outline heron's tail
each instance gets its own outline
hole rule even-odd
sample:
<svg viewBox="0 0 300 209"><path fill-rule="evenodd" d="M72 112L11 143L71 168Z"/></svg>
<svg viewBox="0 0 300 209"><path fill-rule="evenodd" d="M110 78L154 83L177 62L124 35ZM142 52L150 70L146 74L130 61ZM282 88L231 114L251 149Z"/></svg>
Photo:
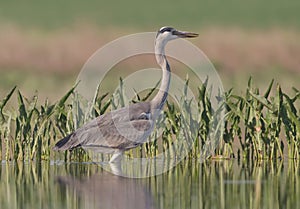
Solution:
<svg viewBox="0 0 300 209"><path fill-rule="evenodd" d="M78 140L77 139L77 138L74 133L73 133L69 135L57 142L53 148L53 150L58 151L72 150L72 149L77 147L81 145L80 144Z"/></svg>

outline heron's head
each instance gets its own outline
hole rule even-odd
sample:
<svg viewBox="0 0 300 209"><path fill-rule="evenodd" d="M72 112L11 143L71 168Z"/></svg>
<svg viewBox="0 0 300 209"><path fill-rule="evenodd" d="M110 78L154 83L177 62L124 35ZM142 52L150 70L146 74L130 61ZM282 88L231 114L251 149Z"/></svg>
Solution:
<svg viewBox="0 0 300 209"><path fill-rule="evenodd" d="M173 40L179 38L193 38L198 36L198 34L197 33L181 31L175 29L171 27L162 27L158 32L156 36L156 40L164 41L168 42L167 41Z"/></svg>

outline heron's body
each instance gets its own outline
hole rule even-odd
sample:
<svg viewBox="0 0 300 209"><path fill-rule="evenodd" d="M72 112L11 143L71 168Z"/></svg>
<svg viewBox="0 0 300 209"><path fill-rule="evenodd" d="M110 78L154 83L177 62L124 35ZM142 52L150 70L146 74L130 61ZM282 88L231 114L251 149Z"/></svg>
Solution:
<svg viewBox="0 0 300 209"><path fill-rule="evenodd" d="M130 106L121 108L102 115L94 119L75 131L75 132L58 142L55 146L60 148L57 150L70 150L80 146L84 148L90 148L105 153L113 153L117 150L127 150L135 147L142 143L144 137L147 138L147 133L152 131L153 125L153 120L147 116L151 115L151 106L150 102L145 102L141 103L137 103Z"/></svg>
<svg viewBox="0 0 300 209"><path fill-rule="evenodd" d="M162 67L162 77L160 89L155 97L151 101L138 103L104 114L87 123L68 136L57 142L54 148L56 150L71 150L79 146L95 150L102 153L114 153L114 155L109 162L119 161L121 154L125 151L133 148L145 142L145 141L151 133L153 129L155 121L162 109L166 101L170 83L171 74L169 65L165 56L164 48L167 42L174 39L182 37L196 37L197 34L185 32L181 32L169 27L162 27L157 35L155 45L155 53L158 64Z"/></svg>

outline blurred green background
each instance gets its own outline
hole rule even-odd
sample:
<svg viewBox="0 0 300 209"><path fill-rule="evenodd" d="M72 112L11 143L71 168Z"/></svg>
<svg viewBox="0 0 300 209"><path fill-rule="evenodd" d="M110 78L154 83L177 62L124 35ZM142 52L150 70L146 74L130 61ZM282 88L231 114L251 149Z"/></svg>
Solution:
<svg viewBox="0 0 300 209"><path fill-rule="evenodd" d="M1 1L0 16L3 22L11 22L26 27L36 27L50 30L65 27L69 27L77 21L84 21L95 24L99 27L108 26L121 27L125 28L127 27L143 29L148 28L156 28L160 25L178 25L190 27L199 27L215 25L232 25L245 27L268 27L273 26L296 27L300 27L299 16L300 1L295 0L289 0L285 1L275 0L266 0L262 1L258 0L245 1L237 0L227 0L226 2L221 0L201 1L197 0L189 1L160 1L156 0L150 1L140 1L136 0L126 1L108 1L90 0L86 2L79 0L70 0L60 1L56 0L50 1L31 0L23 1L12 0L10 1Z"/></svg>
<svg viewBox="0 0 300 209"><path fill-rule="evenodd" d="M85 62L95 51L106 43L124 35L138 32L157 31L161 26L170 25L179 29L188 30L200 33L200 37L193 41L211 60L215 65L227 90L233 86L238 92L244 90L249 76L253 76L257 86L263 88L274 77L288 92L292 86L299 88L300 68L300 1L295 0L281 1L277 0L251 1L232 0L224 1L219 0L203 1L136 1L98 1L94 0L86 1L73 0L57 1L42 1L34 0L20 1L14 0L8 1L0 0L0 97L15 85L28 96L33 95L35 90L39 91L40 97L55 100L60 97L73 85L80 70ZM115 71L114 77L119 77L118 71Z"/></svg>

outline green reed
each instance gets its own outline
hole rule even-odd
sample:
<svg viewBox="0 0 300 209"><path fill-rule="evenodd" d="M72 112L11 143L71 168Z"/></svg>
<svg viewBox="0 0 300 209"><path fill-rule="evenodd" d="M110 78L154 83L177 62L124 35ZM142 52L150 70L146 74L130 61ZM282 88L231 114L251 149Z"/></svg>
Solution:
<svg viewBox="0 0 300 209"><path fill-rule="evenodd" d="M225 131L224 138L225 143L232 144L234 140L238 138L240 144L242 156L246 158L283 158L285 147L288 151L288 158L299 158L300 124L299 107L297 108L297 101L299 106L300 91L293 87L295 93L293 96L289 96L283 92L279 84L277 86L274 95L271 95L271 90L274 82L272 80L264 94L260 94L259 89L253 87L252 80L250 77L247 89L245 96L232 95L232 91L227 92L226 98L226 102L228 114Z"/></svg>
<svg viewBox="0 0 300 209"><path fill-rule="evenodd" d="M293 87L294 95L289 95L283 92L279 84L275 88L272 80L265 92L261 93L259 89L255 88L250 77L245 95L236 95L232 89L217 96L218 106L214 107L211 101L212 97L211 91L207 85L207 80L199 87L194 99L188 98L188 78L186 81L181 98L177 98L173 101L168 101L161 116L156 123L156 128L150 136L150 141L142 146L128 152L128 156L151 157L163 152L166 157L172 156L180 160L182 157L204 159L211 155L215 158L228 158L233 157L247 159L299 158L300 146L300 116L299 111L300 91ZM75 130L93 117L98 116L112 109L116 109L126 105L122 78L119 87L111 97L107 94L100 95L98 89L93 100L93 104L83 105L80 96L76 92L76 85L72 88L58 101L52 104L47 100L40 106L37 93L30 99L24 97L20 91L15 87L0 101L0 134L1 158L10 161L63 159L67 161L90 161L90 157L84 150L78 149L71 152L59 153L51 151L56 141ZM144 96L137 93L131 103L149 100L156 91L158 84ZM17 98L17 108L7 104L13 96ZM195 109L195 104L197 113L192 113ZM224 114L220 114L223 110Z"/></svg>

